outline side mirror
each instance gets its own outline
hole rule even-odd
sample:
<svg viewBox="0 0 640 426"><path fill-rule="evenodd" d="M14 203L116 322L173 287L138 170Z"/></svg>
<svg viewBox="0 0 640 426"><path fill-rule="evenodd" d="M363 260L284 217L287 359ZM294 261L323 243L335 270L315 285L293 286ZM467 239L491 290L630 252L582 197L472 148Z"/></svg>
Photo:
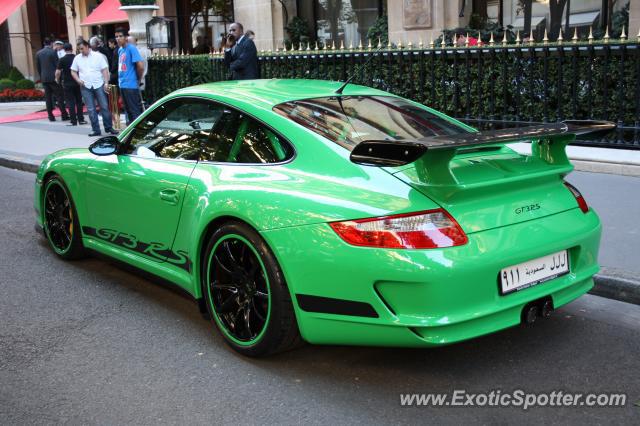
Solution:
<svg viewBox="0 0 640 426"><path fill-rule="evenodd" d="M89 146L89 150L92 154L100 156L106 156L111 155L118 152L120 144L119 139L115 136L106 136L97 140Z"/></svg>

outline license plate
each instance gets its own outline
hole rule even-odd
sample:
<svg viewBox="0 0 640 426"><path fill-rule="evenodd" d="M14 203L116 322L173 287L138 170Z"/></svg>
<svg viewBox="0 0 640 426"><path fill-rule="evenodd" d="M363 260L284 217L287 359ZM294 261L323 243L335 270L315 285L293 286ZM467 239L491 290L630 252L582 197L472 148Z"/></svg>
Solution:
<svg viewBox="0 0 640 426"><path fill-rule="evenodd" d="M568 251L564 250L549 255L515 265L502 269L500 273L501 294L504 295L512 292L521 290L550 280L556 278L569 272L569 264Z"/></svg>

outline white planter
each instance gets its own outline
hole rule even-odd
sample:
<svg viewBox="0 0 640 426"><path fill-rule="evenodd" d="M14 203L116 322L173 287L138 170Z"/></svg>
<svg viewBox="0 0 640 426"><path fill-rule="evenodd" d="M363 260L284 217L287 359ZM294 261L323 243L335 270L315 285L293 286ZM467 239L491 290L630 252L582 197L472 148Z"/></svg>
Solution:
<svg viewBox="0 0 640 426"><path fill-rule="evenodd" d="M159 9L159 7L155 5L135 5L131 6L121 6L119 9L126 12L129 22L129 34L135 37L138 41L138 47L143 47L146 49L147 42L146 23L151 20L155 11Z"/></svg>

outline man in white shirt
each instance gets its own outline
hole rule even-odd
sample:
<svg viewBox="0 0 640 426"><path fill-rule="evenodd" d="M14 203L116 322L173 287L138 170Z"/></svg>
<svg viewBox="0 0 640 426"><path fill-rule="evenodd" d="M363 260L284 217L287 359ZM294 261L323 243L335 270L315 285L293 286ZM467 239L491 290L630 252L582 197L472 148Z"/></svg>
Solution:
<svg viewBox="0 0 640 426"><path fill-rule="evenodd" d="M105 132L112 134L119 134L112 126L112 117L109 110L107 94L109 89L108 88L109 76L107 60L103 54L91 50L88 42L83 40L77 44L80 52L75 58L71 66L71 72L72 76L80 86L83 99L87 108L93 132L88 135L91 137L101 135L99 123L95 105L95 99L98 102Z"/></svg>

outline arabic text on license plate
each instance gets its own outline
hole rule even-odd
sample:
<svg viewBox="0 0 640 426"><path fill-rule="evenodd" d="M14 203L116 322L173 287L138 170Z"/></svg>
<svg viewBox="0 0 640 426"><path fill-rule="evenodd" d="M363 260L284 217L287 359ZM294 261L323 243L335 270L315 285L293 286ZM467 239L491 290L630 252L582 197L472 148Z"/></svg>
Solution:
<svg viewBox="0 0 640 426"><path fill-rule="evenodd" d="M525 262L502 269L500 273L501 292L503 295L539 284L565 274L569 272L569 262L567 249L563 251Z"/></svg>

